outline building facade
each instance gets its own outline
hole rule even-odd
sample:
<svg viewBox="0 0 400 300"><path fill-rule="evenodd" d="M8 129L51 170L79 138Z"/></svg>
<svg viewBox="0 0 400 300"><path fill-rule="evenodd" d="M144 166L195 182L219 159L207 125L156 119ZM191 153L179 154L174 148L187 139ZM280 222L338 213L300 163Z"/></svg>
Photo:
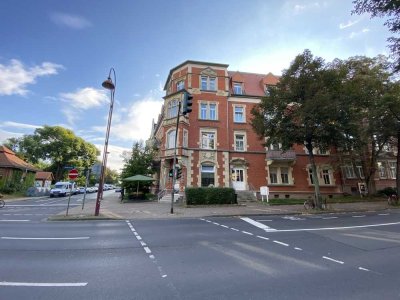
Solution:
<svg viewBox="0 0 400 300"><path fill-rule="evenodd" d="M218 187L232 187L238 191L259 191L261 186L269 186L270 197L281 198L303 197L314 194L314 185L306 148L302 145L297 145L288 151L282 151L279 145L264 146L265 140L256 135L251 126L251 110L266 95L268 86L277 84L279 77L272 74L259 74L234 71L229 71L227 64L212 63L195 61L187 61L170 70L164 89L166 93L162 110L157 121L153 125L150 141L158 148L158 171L157 178L159 190L172 189L172 179L170 175L173 164L176 138L176 151L177 163L182 170L182 176L175 185L182 191L187 187L213 186ZM344 193L343 169L338 166L337 155L329 151L323 152L316 149L314 154L317 165L318 178L322 194L331 197ZM184 116L180 116L177 135L175 136L179 103L182 99L185 89L193 96L192 112ZM357 186L357 182L346 183Z"/></svg>

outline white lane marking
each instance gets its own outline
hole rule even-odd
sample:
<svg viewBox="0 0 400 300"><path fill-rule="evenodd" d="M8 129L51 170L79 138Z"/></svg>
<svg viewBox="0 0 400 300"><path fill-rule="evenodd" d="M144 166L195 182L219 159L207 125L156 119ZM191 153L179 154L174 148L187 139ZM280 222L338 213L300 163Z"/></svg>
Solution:
<svg viewBox="0 0 400 300"><path fill-rule="evenodd" d="M361 267L357 268L360 270L369 272L371 270Z"/></svg>
<svg viewBox="0 0 400 300"><path fill-rule="evenodd" d="M220 226L226 228L230 228L228 226L224 225L220 225Z"/></svg>
<svg viewBox="0 0 400 300"><path fill-rule="evenodd" d="M151 251L148 247L144 247L145 252L148 254L152 253L151 252Z"/></svg>
<svg viewBox="0 0 400 300"><path fill-rule="evenodd" d="M378 227L382 226L399 225L400 223L400 222L395 222L391 223L384 223L378 224L362 225L354 226L334 227L319 228L315 228L291 229L285 229L281 230L277 229L272 230L269 232L289 232L308 231L314 231L333 230L339 230L350 229L359 228Z"/></svg>
<svg viewBox="0 0 400 300"><path fill-rule="evenodd" d="M364 217L367 215L355 215L351 217L358 218Z"/></svg>
<svg viewBox="0 0 400 300"><path fill-rule="evenodd" d="M247 217L242 217L241 219L244 221L249 223L257 227L267 231L274 231L275 229L270 227L266 225L256 221Z"/></svg>
<svg viewBox="0 0 400 300"><path fill-rule="evenodd" d="M261 222L265 222L274 221L270 219L263 219L261 220L257 220L255 221Z"/></svg>
<svg viewBox="0 0 400 300"><path fill-rule="evenodd" d="M384 216L391 215L388 213L382 213L377 215Z"/></svg>
<svg viewBox="0 0 400 300"><path fill-rule="evenodd" d="M155 256L153 255L149 255L150 260L151 259L155 259Z"/></svg>
<svg viewBox="0 0 400 300"><path fill-rule="evenodd" d="M220 224L216 222L211 222L216 225L220 225Z"/></svg>
<svg viewBox="0 0 400 300"><path fill-rule="evenodd" d="M298 247L294 247L295 250L302 251L303 249Z"/></svg>
<svg viewBox="0 0 400 300"><path fill-rule="evenodd" d="M164 278L168 276L165 274L161 276L163 277L161 278Z"/></svg>
<svg viewBox="0 0 400 300"><path fill-rule="evenodd" d="M249 235L254 235L251 233L246 231L242 231L242 233Z"/></svg>
<svg viewBox="0 0 400 300"><path fill-rule="evenodd" d="M257 237L265 240L269 240L269 238L261 236L256 235L258 236Z"/></svg>
<svg viewBox="0 0 400 300"><path fill-rule="evenodd" d="M0 220L2 222L28 222L31 220L7 220L1 219L3 220Z"/></svg>
<svg viewBox="0 0 400 300"><path fill-rule="evenodd" d="M324 259L334 262L341 264L345 264L343 263L345 262L337 260L329 257L323 256Z"/></svg>
<svg viewBox="0 0 400 300"><path fill-rule="evenodd" d="M0 281L0 286L19 286L38 287L74 287L85 286L89 283L85 282L77 283L44 283L24 282L10 282L2 281L1 283Z"/></svg>
<svg viewBox="0 0 400 300"><path fill-rule="evenodd" d="M327 220L330 219L335 219L339 217L325 217L321 219Z"/></svg>
<svg viewBox="0 0 400 300"><path fill-rule="evenodd" d="M273 242L284 246L288 246L290 245L279 241L274 240Z"/></svg>
<svg viewBox="0 0 400 300"><path fill-rule="evenodd" d="M142 240L141 236L137 235L136 234L136 238L139 240Z"/></svg>
<svg viewBox="0 0 400 300"><path fill-rule="evenodd" d="M205 221L207 221L205 219L201 218L200 219L200 220Z"/></svg>
<svg viewBox="0 0 400 300"><path fill-rule="evenodd" d="M147 244L145 242L141 241L140 242L142 246L147 246Z"/></svg>
<svg viewBox="0 0 400 300"><path fill-rule="evenodd" d="M20 205L8 204L5 206L10 207L38 207L42 208L47 207L65 207L68 205L66 204L49 204L31 205ZM71 203L70 206L78 206L81 204L75 204Z"/></svg>
<svg viewBox="0 0 400 300"><path fill-rule="evenodd" d="M88 239L91 237L76 237L60 238L42 237L32 238L34 237L9 237L5 236L7 237L1 237L1 239L18 240L79 240Z"/></svg>
<svg viewBox="0 0 400 300"><path fill-rule="evenodd" d="M238 229L234 228L231 227L230 229L236 231L240 231Z"/></svg>

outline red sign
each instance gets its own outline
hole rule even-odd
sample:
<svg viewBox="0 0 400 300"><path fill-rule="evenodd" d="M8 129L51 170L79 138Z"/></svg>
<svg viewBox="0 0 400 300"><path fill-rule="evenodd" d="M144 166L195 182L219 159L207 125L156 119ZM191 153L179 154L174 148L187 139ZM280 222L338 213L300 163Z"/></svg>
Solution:
<svg viewBox="0 0 400 300"><path fill-rule="evenodd" d="M76 179L78 176L78 171L75 169L71 169L73 170L70 170L68 175L69 177L69 179Z"/></svg>

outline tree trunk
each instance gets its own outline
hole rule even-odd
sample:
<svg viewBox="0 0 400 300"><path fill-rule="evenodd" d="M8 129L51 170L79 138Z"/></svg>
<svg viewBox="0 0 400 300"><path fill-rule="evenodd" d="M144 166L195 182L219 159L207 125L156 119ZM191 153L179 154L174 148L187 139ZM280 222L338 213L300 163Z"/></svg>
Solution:
<svg viewBox="0 0 400 300"><path fill-rule="evenodd" d="M318 177L317 170L313 153L313 147L311 142L307 142L306 145L308 152L309 159L312 171L312 177L314 185L315 200L315 206L320 209L322 208L321 202L322 203L321 198L319 182Z"/></svg>

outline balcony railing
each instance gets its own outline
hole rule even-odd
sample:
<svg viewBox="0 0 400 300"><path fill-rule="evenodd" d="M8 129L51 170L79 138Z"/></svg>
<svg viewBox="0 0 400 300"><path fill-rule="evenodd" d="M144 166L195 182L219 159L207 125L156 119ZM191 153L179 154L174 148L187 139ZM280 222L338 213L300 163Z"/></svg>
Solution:
<svg viewBox="0 0 400 300"><path fill-rule="evenodd" d="M267 159L267 160L282 161L292 161L296 160L296 154L294 150L285 150L287 151L279 150L269 150L266 155Z"/></svg>

